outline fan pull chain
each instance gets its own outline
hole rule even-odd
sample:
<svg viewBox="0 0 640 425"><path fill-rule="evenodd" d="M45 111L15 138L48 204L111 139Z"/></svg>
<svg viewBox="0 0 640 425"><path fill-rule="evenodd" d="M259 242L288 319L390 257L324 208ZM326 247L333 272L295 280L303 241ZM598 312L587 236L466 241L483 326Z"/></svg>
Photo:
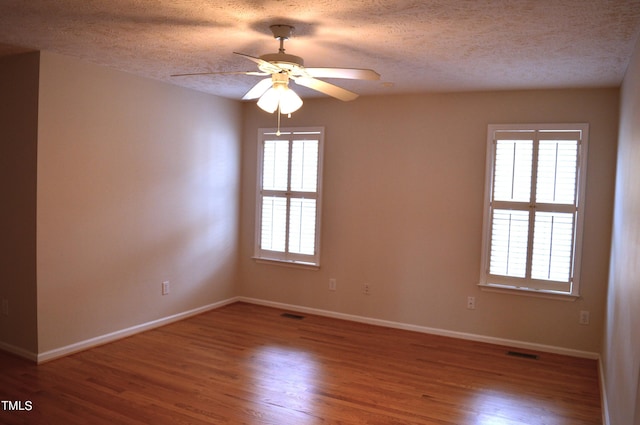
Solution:
<svg viewBox="0 0 640 425"><path fill-rule="evenodd" d="M281 112L279 104L278 107L278 115L277 126L277 130L276 135L279 136L281 135L280 129L281 117Z"/></svg>
<svg viewBox="0 0 640 425"><path fill-rule="evenodd" d="M279 136L281 135L280 129L281 119L281 110L279 104L278 106L278 110L277 108L278 114L277 128L276 135ZM291 118L291 113L289 113L287 118Z"/></svg>

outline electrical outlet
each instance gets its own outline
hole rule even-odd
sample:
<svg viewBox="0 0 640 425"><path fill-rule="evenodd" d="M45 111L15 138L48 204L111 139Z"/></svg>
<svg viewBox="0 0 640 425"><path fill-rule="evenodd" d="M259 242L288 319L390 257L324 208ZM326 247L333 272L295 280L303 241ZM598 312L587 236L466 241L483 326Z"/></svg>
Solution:
<svg viewBox="0 0 640 425"><path fill-rule="evenodd" d="M2 315L7 316L9 315L9 303L7 299L2 299L1 304Z"/></svg>
<svg viewBox="0 0 640 425"><path fill-rule="evenodd" d="M329 290L332 291L336 291L336 289L337 283L335 278L330 278L329 281Z"/></svg>
<svg viewBox="0 0 640 425"><path fill-rule="evenodd" d="M363 294L368 295L372 294L371 293L371 285L368 283L364 283L363 286Z"/></svg>
<svg viewBox="0 0 640 425"><path fill-rule="evenodd" d="M467 299L467 309L469 309L474 310L476 307L475 301L475 297L471 296L468 296Z"/></svg>
<svg viewBox="0 0 640 425"><path fill-rule="evenodd" d="M166 281L162 282L162 295L166 295L169 294L170 290L170 283L169 281Z"/></svg>
<svg viewBox="0 0 640 425"><path fill-rule="evenodd" d="M582 325L589 325L590 319L590 312L588 311L580 311L579 323Z"/></svg>

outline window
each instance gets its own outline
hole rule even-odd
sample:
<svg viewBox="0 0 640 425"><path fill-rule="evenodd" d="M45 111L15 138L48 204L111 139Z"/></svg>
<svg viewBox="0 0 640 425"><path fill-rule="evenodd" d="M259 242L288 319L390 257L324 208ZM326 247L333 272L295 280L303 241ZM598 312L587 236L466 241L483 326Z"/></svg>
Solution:
<svg viewBox="0 0 640 425"><path fill-rule="evenodd" d="M324 128L297 128L295 129L281 129L278 135L275 129L260 129L258 136L258 167L255 258L278 261L317 266L319 265L319 246L321 199L321 175L324 132Z"/></svg>
<svg viewBox="0 0 640 425"><path fill-rule="evenodd" d="M505 288L534 291L544 294L578 295L586 167L588 124L551 125L489 125L488 132L482 264L480 285L492 288Z"/></svg>

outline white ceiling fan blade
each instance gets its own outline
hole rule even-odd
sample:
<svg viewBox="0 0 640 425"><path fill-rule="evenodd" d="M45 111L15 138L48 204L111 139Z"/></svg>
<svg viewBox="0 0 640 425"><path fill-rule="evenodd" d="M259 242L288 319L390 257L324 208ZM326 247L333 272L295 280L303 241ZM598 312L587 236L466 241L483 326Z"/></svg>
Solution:
<svg viewBox="0 0 640 425"><path fill-rule="evenodd" d="M380 76L378 73L370 69L344 68L305 68L305 72L312 77L323 78L337 78L348 79L371 80L379 80Z"/></svg>
<svg viewBox="0 0 640 425"><path fill-rule="evenodd" d="M356 99L359 95L357 94L337 86L311 77L290 77L298 84L312 89L344 101L350 101Z"/></svg>
<svg viewBox="0 0 640 425"><path fill-rule="evenodd" d="M269 73L254 71L231 71L227 72L210 72L190 73L172 74L171 77L191 76L212 75L242 75L263 76L270 75Z"/></svg>
<svg viewBox="0 0 640 425"><path fill-rule="evenodd" d="M242 100L249 100L258 98L262 96L268 89L272 87L272 78L267 78L260 81L255 85L243 96Z"/></svg>
<svg viewBox="0 0 640 425"><path fill-rule="evenodd" d="M273 73L281 72L283 70L277 66L272 63L256 57L249 55L237 52L233 52L233 53L246 58L254 62L259 65L260 69Z"/></svg>

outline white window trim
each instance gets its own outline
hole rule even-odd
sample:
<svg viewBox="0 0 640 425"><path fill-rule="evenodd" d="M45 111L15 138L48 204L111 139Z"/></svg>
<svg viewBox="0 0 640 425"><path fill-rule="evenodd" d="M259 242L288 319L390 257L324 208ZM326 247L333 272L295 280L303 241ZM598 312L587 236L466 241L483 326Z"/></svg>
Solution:
<svg viewBox="0 0 640 425"><path fill-rule="evenodd" d="M256 210L254 244L254 254L253 259L262 264L268 264L307 269L318 270L320 266L320 246L322 203L322 180L324 141L324 127L292 127L288 128L258 128L258 145L256 197ZM315 252L314 256L284 253L281 257L272 251L260 249L262 211L262 181L263 153L263 143L268 135L271 140L281 138L286 140L305 139L305 134L315 133L318 140L318 162L316 195Z"/></svg>
<svg viewBox="0 0 640 425"><path fill-rule="evenodd" d="M580 279L585 201L589 125L584 123L572 124L489 124L487 135L486 168L482 249L480 277L479 287L486 291L570 301L574 301L580 297ZM559 131L576 130L581 132L581 141L579 142L577 183L578 187L576 195L577 215L574 238L572 274L569 291L559 291L514 285L504 282L498 283L492 282L488 271L491 236L491 211L494 166L495 136L496 131L538 131L541 130Z"/></svg>

